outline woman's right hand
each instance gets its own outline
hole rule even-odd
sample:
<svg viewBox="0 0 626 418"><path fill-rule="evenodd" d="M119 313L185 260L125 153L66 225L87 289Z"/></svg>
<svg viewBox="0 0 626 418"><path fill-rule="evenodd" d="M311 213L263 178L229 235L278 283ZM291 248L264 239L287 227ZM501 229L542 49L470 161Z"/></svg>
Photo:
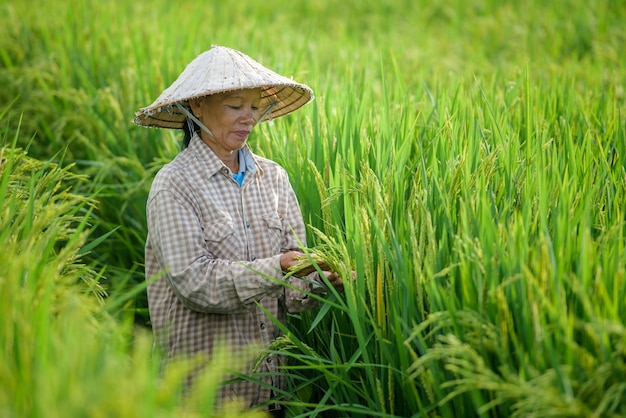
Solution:
<svg viewBox="0 0 626 418"><path fill-rule="evenodd" d="M281 255L280 262L282 271L287 272L293 272L301 276L305 276L316 270L315 266L307 262L306 254L298 251L289 251ZM320 269L324 271L331 271L326 262L321 261L317 263ZM297 269L297 265L302 265L303 268Z"/></svg>
<svg viewBox="0 0 626 418"><path fill-rule="evenodd" d="M294 272L301 276L305 276L315 271L315 266L307 262L303 263L303 260L306 261L306 256L304 253L297 251L291 251L281 255L280 261L282 270L286 272ZM325 261L317 261L316 263L333 287L339 291L343 291L343 281L337 272L332 271ZM302 263L302 269L297 269L296 267Z"/></svg>

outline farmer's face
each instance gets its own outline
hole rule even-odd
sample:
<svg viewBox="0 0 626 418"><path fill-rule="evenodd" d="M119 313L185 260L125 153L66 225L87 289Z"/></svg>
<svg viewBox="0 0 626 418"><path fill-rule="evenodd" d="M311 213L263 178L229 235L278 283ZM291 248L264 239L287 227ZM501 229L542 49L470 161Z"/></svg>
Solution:
<svg viewBox="0 0 626 418"><path fill-rule="evenodd" d="M219 155L230 154L244 147L251 131L260 116L259 106L261 98L261 89L248 89L216 94L192 101L190 104L193 111L204 125L213 133L214 137L212 137L202 130L202 139Z"/></svg>

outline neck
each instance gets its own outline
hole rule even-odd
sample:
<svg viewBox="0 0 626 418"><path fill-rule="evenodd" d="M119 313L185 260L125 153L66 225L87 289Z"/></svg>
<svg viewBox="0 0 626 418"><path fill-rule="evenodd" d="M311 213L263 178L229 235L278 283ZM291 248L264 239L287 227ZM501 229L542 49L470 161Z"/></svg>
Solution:
<svg viewBox="0 0 626 418"><path fill-rule="evenodd" d="M216 147L206 136L203 131L201 137L203 141L234 174L238 173L239 169L239 150L229 151Z"/></svg>
<svg viewBox="0 0 626 418"><path fill-rule="evenodd" d="M234 174L238 173L240 165L239 162L239 152L238 150L227 152L229 151L219 153L214 150L215 153L220 159Z"/></svg>

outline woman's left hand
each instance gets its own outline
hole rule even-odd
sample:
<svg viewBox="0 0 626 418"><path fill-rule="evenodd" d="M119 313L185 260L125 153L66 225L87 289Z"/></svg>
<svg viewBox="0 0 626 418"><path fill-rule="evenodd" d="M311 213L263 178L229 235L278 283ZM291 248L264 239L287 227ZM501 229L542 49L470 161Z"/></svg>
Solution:
<svg viewBox="0 0 626 418"><path fill-rule="evenodd" d="M329 282L337 291L342 292L344 289L343 281L339 274L333 271L323 271L324 274Z"/></svg>

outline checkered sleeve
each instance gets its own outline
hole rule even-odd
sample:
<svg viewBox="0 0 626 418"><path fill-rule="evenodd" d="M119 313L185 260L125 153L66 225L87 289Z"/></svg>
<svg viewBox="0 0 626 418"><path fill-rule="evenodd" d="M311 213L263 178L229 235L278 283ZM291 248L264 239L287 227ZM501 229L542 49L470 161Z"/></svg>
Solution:
<svg viewBox="0 0 626 418"><path fill-rule="evenodd" d="M153 249L157 258L167 271L166 278L174 293L188 309L206 313L232 313L243 312L253 307L256 300L279 293L283 288L280 264L280 254L267 258L243 262L215 258L207 249L200 220L192 202L186 201L175 193L168 190L162 190L149 199L149 227Z"/></svg>

